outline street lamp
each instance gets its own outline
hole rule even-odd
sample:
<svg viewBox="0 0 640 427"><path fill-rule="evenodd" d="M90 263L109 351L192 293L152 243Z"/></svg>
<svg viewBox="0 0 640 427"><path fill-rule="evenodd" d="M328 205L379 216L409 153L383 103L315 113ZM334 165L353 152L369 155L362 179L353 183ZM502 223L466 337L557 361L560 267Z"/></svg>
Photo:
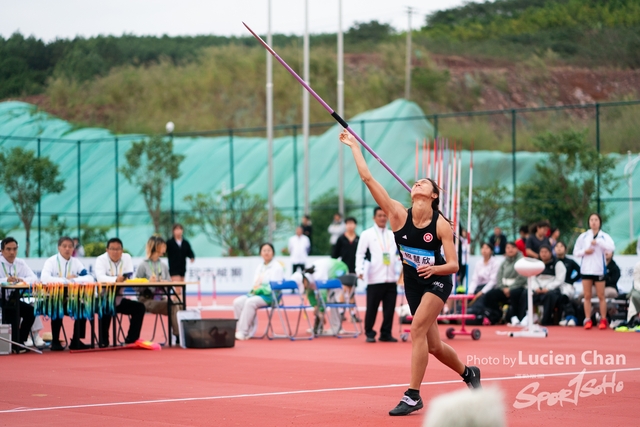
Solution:
<svg viewBox="0 0 640 427"><path fill-rule="evenodd" d="M174 197L174 181L172 177L171 179L171 185L170 189L171 193L171 225L175 224L175 220ZM173 142L173 132L175 128L174 122L170 121L166 123L165 127L166 131L170 138L170 141Z"/></svg>
<svg viewBox="0 0 640 427"><path fill-rule="evenodd" d="M629 190L629 218L630 236L630 240L633 241L635 237L633 219L633 199L632 201L633 193L633 173L638 162L640 162L640 154L633 158L632 157L632 153L629 149L628 153L628 160L625 166L624 170L624 174L627 178L627 182Z"/></svg>

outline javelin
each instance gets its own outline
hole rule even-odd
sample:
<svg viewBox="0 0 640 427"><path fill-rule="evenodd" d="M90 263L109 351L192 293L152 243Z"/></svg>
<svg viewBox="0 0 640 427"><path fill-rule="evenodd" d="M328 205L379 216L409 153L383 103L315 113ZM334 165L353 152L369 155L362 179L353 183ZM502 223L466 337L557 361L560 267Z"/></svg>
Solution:
<svg viewBox="0 0 640 427"><path fill-rule="evenodd" d="M331 115L339 124L356 138L360 143L375 159L379 161L382 166L400 183L409 191L411 191L411 187L391 169L389 165L380 158L375 152L354 130L349 127L348 123L333 110L308 84L259 36L245 23L243 21L243 24L248 30L283 66L298 81Z"/></svg>

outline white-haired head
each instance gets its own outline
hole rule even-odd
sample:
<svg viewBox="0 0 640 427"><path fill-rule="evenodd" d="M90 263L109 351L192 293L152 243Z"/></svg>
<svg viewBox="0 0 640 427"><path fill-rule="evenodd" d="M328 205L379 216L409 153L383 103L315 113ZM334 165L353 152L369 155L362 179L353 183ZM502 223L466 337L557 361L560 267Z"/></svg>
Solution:
<svg viewBox="0 0 640 427"><path fill-rule="evenodd" d="M488 388L486 389L474 390L466 389L439 396L431 400L424 423L424 427L506 427L505 411L502 392L496 388Z"/></svg>

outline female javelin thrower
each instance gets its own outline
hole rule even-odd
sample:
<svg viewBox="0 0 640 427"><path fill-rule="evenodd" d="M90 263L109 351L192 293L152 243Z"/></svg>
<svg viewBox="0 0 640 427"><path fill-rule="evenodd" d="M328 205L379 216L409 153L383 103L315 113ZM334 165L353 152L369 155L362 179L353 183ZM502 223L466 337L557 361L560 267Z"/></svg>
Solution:
<svg viewBox="0 0 640 427"><path fill-rule="evenodd" d="M367 186L376 202L388 216L398 249L402 257L406 297L413 317L411 327L412 349L410 386L397 406L388 413L393 416L406 415L423 408L423 402L419 393L419 388L424 377L430 353L460 375L469 388L480 388L480 370L474 366L467 367L460 360L454 349L441 341L436 320L452 290L452 274L458 270L458 263L453 241L453 233L451 223L443 216L438 207L439 201L439 187L430 179L422 179L415 183L411 191L412 207L407 209L399 202L390 198L386 190L372 177L361 151L357 140L345 130L340 135L340 141L351 148L360 177ZM441 254L441 249L444 245L445 259Z"/></svg>

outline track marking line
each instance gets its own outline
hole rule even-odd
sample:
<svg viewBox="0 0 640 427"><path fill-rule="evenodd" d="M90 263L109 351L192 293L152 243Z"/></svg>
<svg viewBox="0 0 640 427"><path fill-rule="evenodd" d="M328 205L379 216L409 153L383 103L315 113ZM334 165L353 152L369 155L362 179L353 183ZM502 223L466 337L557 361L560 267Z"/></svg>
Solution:
<svg viewBox="0 0 640 427"><path fill-rule="evenodd" d="M135 401L116 402L61 406L28 408L20 407L8 410L0 410L0 414L49 411L106 407L119 406L125 406L153 404L219 400L293 395L319 393L381 389L403 387L409 386L406 384L395 384L333 388L302 390L293 390L287 391L215 396L163 399ZM640 371L640 367L628 368L604 370L585 371L585 374L591 374L621 372ZM524 380L532 380L527 376L511 376L508 377L483 378L482 382L493 381ZM534 374L540 379L547 377L553 377L575 375L582 373L582 371L545 374ZM448 380L444 381L423 382L422 386L452 384L458 384L462 380Z"/></svg>

